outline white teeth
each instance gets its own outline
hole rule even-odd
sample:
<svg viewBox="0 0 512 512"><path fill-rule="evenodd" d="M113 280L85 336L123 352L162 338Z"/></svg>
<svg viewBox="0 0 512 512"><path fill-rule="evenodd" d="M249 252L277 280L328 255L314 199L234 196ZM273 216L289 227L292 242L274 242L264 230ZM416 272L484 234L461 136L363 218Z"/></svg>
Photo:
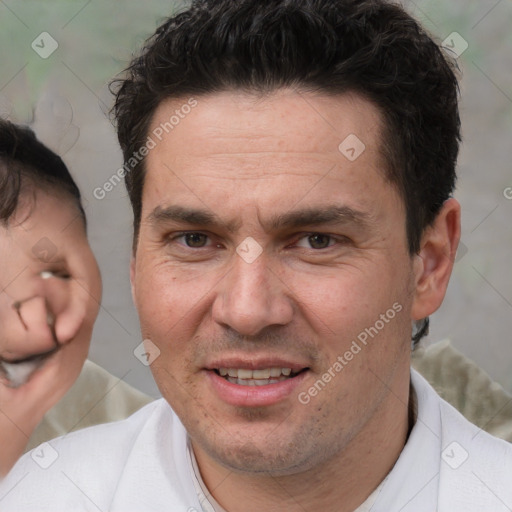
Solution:
<svg viewBox="0 0 512 512"><path fill-rule="evenodd" d="M270 371L270 377L279 377L281 374L281 368L271 368Z"/></svg>
<svg viewBox="0 0 512 512"><path fill-rule="evenodd" d="M238 375L237 375L239 379L252 379L253 377L253 372L252 370L244 369L237 369L239 370L234 370L236 371ZM230 372L230 376L231 374L231 369Z"/></svg>
<svg viewBox="0 0 512 512"><path fill-rule="evenodd" d="M246 386L262 386L270 384L274 384L288 379L283 375L276 379L244 379L234 378L227 376L226 379L231 383Z"/></svg>
<svg viewBox="0 0 512 512"><path fill-rule="evenodd" d="M256 370L252 371L252 378L255 379L269 379L271 375L271 369L266 369L262 370ZM239 371L239 377L242 378L246 378L248 377L243 377Z"/></svg>
<svg viewBox="0 0 512 512"><path fill-rule="evenodd" d="M291 375L291 368L272 367L270 368L256 370L229 368L219 368L218 371L221 376L226 378L229 382L242 385L257 386L271 384L283 381Z"/></svg>

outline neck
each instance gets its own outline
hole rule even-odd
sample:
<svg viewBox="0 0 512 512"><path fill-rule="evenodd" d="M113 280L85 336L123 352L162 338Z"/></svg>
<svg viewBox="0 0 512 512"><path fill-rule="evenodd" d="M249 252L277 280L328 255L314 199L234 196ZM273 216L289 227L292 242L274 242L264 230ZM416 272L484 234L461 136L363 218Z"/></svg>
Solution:
<svg viewBox="0 0 512 512"><path fill-rule="evenodd" d="M228 512L254 512L264 510L271 512L286 510L290 512L303 512L307 510L317 510L343 512L352 512L365 501L390 472L402 451L414 422L414 417L409 382L409 373L396 381L401 383L400 387L393 386L372 417L363 428L343 450L316 467L289 475L282 476L242 473L236 473L220 465L192 443L203 480L217 502Z"/></svg>

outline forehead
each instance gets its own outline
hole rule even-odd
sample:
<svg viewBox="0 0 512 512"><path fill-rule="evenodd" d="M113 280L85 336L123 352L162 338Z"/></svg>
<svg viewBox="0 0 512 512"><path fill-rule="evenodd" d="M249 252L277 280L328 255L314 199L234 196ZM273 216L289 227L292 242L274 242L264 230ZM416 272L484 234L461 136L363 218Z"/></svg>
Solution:
<svg viewBox="0 0 512 512"><path fill-rule="evenodd" d="M242 205L262 211L287 210L300 199L305 207L310 203L343 201L355 207L370 206L382 192L392 188L386 180L381 148L382 119L379 111L372 103L354 94L330 96L290 90L280 90L271 94L261 95L229 91L196 97L194 109L184 107L190 103L190 98L167 100L160 105L152 119L149 135L155 142L146 159L146 179L143 198L143 215L151 208L180 202L208 208L217 198L217 208L236 210Z"/></svg>
<svg viewBox="0 0 512 512"><path fill-rule="evenodd" d="M74 199L69 194L54 187L38 186L30 182L25 182L18 198L17 208L8 222L10 232L21 232L28 236L32 233L46 232L55 233L65 230L72 236L82 238L86 236L82 216Z"/></svg>
<svg viewBox="0 0 512 512"><path fill-rule="evenodd" d="M353 93L338 95L317 94L287 89L281 89L270 93L260 94L238 91L228 91L210 94L194 98L195 108L188 107L191 98L170 99L161 103L154 114L150 127L150 135L159 135L165 142L179 144L184 139L195 133L202 146L187 148L195 153L202 149L209 153L226 150L218 144L225 137L231 143L238 140L245 145L248 153L251 149L258 150L263 143L270 149L305 152L309 150L333 150L332 144L344 140L349 134L356 134L372 148L374 142L379 142L382 121L380 113L374 104Z"/></svg>

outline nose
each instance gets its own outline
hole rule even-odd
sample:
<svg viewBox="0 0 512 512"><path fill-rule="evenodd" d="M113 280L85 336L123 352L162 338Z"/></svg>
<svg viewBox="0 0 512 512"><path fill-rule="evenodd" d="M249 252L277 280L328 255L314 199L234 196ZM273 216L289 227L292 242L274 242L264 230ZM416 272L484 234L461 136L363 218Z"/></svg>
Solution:
<svg viewBox="0 0 512 512"><path fill-rule="evenodd" d="M229 327L241 335L254 336L270 326L282 326L291 322L293 315L292 301L288 294L288 288L278 276L275 271L270 268L268 260L262 255L255 261L248 263L235 253L232 268L221 282L212 307L212 314L214 321L225 327Z"/></svg>

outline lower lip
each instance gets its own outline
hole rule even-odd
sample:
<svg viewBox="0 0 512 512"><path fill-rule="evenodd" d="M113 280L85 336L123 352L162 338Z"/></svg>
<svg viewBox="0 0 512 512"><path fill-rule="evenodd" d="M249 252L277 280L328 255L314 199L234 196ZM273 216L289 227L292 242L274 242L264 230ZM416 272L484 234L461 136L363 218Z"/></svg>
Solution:
<svg viewBox="0 0 512 512"><path fill-rule="evenodd" d="M213 389L222 400L230 405L242 407L259 407L273 405L289 397L305 379L308 372L307 370L302 372L296 376L277 383L259 386L249 386L234 384L222 377L212 370L207 370L206 373Z"/></svg>

